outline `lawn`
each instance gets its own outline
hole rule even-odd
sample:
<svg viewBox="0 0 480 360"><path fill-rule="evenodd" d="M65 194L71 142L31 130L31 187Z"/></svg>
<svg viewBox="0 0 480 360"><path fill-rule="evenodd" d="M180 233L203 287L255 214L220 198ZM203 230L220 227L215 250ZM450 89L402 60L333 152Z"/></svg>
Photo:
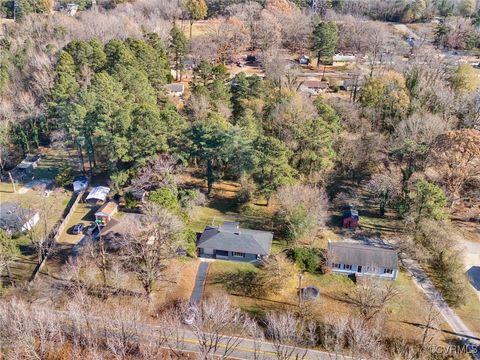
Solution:
<svg viewBox="0 0 480 360"><path fill-rule="evenodd" d="M387 307L385 313L385 331L393 336L400 334L406 338L417 338L422 332L421 326L428 311L428 303L421 292L406 273L401 272L396 282L398 294ZM332 273L322 275L305 273L302 285L304 287L312 285L318 287L321 293L320 299L309 303L309 308L313 316L321 321L333 316L347 316L356 314L357 310L349 299L356 285L352 280L345 276ZM297 296L298 284L297 273L292 273L292 277L280 294L262 297L249 297L230 294L232 302L246 312L256 316L260 316L271 310L283 311L287 309L297 310L298 300ZM205 296L210 296L221 293L227 293L226 284L222 281L227 273L234 274L238 271L261 271L251 264L218 260L210 264L205 289ZM450 336L441 332L436 332L436 341L440 343ZM448 325L441 323L441 329L448 330Z"/></svg>
<svg viewBox="0 0 480 360"><path fill-rule="evenodd" d="M225 221L239 221L242 227L261 230L271 230L273 226L272 219L275 210L274 206L267 207L263 201L252 201L246 204L239 204L236 200L236 196L240 188L239 184L231 181L222 181L214 184L212 192L209 197L208 202L205 206L197 207L194 212L192 220L189 225L190 229L196 232L201 232L208 225L217 225L221 224ZM200 190L205 191L207 186L205 181L191 176L184 176L182 180L185 184L192 186Z"/></svg>
<svg viewBox="0 0 480 360"><path fill-rule="evenodd" d="M474 289L469 285L467 285L466 290L466 304L453 309L456 313L473 332L480 338L480 300Z"/></svg>
<svg viewBox="0 0 480 360"><path fill-rule="evenodd" d="M43 219L46 215L48 231L61 219L64 214L65 209L71 198L72 192L61 188L57 188L46 196L40 190L31 189L25 192L18 192L25 185L18 183L16 187L17 191L15 194L11 184L3 181L0 185L0 203L17 203L23 208L39 212L40 220L35 228L42 232L44 224ZM18 247L20 251L20 255L17 261L13 264L12 269L16 281L22 282L29 279L36 265L36 259L29 239L27 235L22 235L17 240ZM40 161L38 167L32 172L32 179L46 179L53 180L58 170L66 159L67 154L63 152L54 150L47 149L43 152L47 155Z"/></svg>

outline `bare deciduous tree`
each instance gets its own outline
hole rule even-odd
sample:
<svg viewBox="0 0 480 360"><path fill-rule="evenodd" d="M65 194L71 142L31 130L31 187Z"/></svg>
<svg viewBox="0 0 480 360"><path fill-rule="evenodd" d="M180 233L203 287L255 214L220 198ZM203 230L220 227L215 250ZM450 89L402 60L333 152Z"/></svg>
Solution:
<svg viewBox="0 0 480 360"><path fill-rule="evenodd" d="M132 188L136 190L149 190L161 187L167 187L176 186L177 180L178 180L176 175L179 171L178 161L171 155L167 154L161 154L144 167L139 170L136 177L132 181Z"/></svg>
<svg viewBox="0 0 480 360"><path fill-rule="evenodd" d="M365 321L371 320L383 311L398 294L395 283L391 281L387 281L376 279L372 277L362 277L359 281L353 293L350 298L350 300L357 309Z"/></svg>
<svg viewBox="0 0 480 360"><path fill-rule="evenodd" d="M232 353L240 344L242 340L240 335L245 334L245 325L244 318L241 314L239 309L232 306L228 298L224 296L216 296L207 299L194 308L192 314L192 307L188 304L184 304L182 313L188 318L186 322L198 341L199 351L201 359L205 360L213 357L228 358Z"/></svg>
<svg viewBox="0 0 480 360"><path fill-rule="evenodd" d="M166 261L176 255L178 249L182 242L181 235L183 228L183 224L180 219L166 210L148 202L143 209L143 215L138 219L132 220L128 227L130 231L118 238L123 253L122 260L126 269L134 272L137 277L141 282L147 296L150 296L154 288L155 283L163 272L167 265Z"/></svg>
<svg viewBox="0 0 480 360"><path fill-rule="evenodd" d="M275 354L278 360L286 360L292 358L301 360L305 358L308 352L308 348L314 346L317 340L315 332L316 328L314 324L299 318L290 312L285 312L281 313L275 312L271 312L266 316L267 333L273 342L273 346L275 350Z"/></svg>
<svg viewBox="0 0 480 360"><path fill-rule="evenodd" d="M286 186L279 189L277 193L277 197L279 205L278 216L285 224L288 229L288 232L294 240L311 239L317 234L318 230L324 226L328 204L328 200L323 189L307 185L295 184L297 185Z"/></svg>

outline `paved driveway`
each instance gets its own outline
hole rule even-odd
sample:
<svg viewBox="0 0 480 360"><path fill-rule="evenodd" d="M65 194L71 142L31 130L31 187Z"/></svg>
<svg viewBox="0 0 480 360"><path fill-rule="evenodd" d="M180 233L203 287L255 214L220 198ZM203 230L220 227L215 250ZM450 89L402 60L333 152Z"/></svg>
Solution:
<svg viewBox="0 0 480 360"><path fill-rule="evenodd" d="M209 264L209 262L206 262L202 261L199 265L197 272L194 289L193 288L192 294L190 300L193 303L197 303L201 301L203 294L204 286L208 270Z"/></svg>

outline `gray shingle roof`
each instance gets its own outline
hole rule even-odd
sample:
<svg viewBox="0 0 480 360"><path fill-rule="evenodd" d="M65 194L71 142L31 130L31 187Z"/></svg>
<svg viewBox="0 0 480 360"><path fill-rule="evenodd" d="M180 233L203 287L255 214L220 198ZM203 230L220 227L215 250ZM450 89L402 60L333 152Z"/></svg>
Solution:
<svg viewBox="0 0 480 360"><path fill-rule="evenodd" d="M396 270L398 267L398 259L396 251L388 248L380 247L369 245L357 244L349 242L331 242L329 245L329 252L330 262L335 263L366 266L374 266Z"/></svg>
<svg viewBox="0 0 480 360"><path fill-rule="evenodd" d="M22 208L19 204L13 203L0 203L0 228L8 232L17 232L21 231L23 226L34 216L35 212L29 209Z"/></svg>
<svg viewBox="0 0 480 360"><path fill-rule="evenodd" d="M266 255L270 253L273 236L274 235L270 232L246 229L239 228L238 223L233 223L227 222L223 225L218 227L212 226L207 226L197 242L197 247L203 248L247 253L251 254Z"/></svg>

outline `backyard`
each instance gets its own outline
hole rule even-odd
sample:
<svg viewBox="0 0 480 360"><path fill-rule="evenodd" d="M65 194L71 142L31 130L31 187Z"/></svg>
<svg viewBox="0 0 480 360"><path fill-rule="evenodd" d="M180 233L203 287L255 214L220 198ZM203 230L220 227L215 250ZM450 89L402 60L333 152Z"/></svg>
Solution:
<svg viewBox="0 0 480 360"><path fill-rule="evenodd" d="M65 209L71 198L72 192L63 188L55 188L50 192L44 192L39 184L53 182L58 170L65 160L67 154L55 151L48 150L45 157L39 163L37 168L35 168L29 182L16 184L16 192L13 191L12 183L6 182L0 182L0 203L14 203L25 209L32 210L39 213L40 219L34 230L44 232L45 223L44 219L46 219L47 232L50 232L55 224L59 221L64 214ZM23 234L16 239L20 253L19 257L12 267L12 272L16 281L21 283L29 279L36 265L36 257L32 248L28 234Z"/></svg>

